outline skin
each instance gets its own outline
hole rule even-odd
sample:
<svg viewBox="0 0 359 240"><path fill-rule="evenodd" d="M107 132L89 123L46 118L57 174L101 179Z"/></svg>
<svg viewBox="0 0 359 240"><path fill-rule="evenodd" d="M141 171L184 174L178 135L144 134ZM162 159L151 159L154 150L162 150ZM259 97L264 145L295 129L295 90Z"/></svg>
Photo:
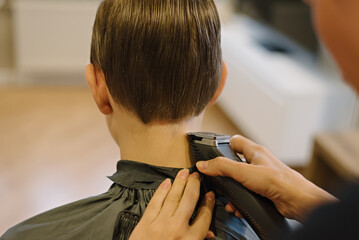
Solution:
<svg viewBox="0 0 359 240"><path fill-rule="evenodd" d="M353 0L305 0L311 6L313 19L316 29L318 35L330 52L340 67L344 80L348 83L359 93L359 73L358 69L359 63L359 25L358 27L359 21L359 1Z"/></svg>
<svg viewBox="0 0 359 240"><path fill-rule="evenodd" d="M114 101L107 87L105 76L101 69L97 69L91 64L87 64L85 71L85 76L95 101L101 113L105 114L110 133L121 150L121 159L126 159L164 167L187 168L194 165L190 158L186 133L193 131L201 131L202 115L185 119L177 123L155 122L148 124L143 124L138 117ZM200 185L198 172L189 176L188 170L184 170L179 173L171 188L171 182L166 181L158 188L139 223L131 235L131 239L195 239L214 238L213 232L208 231L212 216L213 207L215 202L213 193L207 193L192 224L188 224L199 197ZM223 88L227 74L226 64L223 62L222 77L219 86L214 96L208 105L212 105L220 94Z"/></svg>
<svg viewBox="0 0 359 240"><path fill-rule="evenodd" d="M92 93L94 99L100 111L105 115L110 132L113 138L121 150L121 158L159 166L179 168L187 168L193 165L190 158L186 133L189 132L199 131L201 128L203 113L198 116L185 119L177 123L152 122L149 124L143 124L139 118L118 103L114 101L107 87L104 74L101 69L97 69L91 64L87 64L85 71L85 76ZM219 96L223 88L227 74L226 64L223 62L222 77L219 86L214 96L208 106L212 105ZM138 150L141 145L141 151Z"/></svg>
<svg viewBox="0 0 359 240"><path fill-rule="evenodd" d="M219 158L206 162L198 162L197 167L203 173L214 176L229 176L235 179L251 190L271 199L279 210L284 216L302 221L312 210L320 205L328 202L337 201L333 196L308 181L298 173L291 169L281 162L269 151L263 147L241 136L234 136L231 140L231 146L235 151L243 153L249 164L243 163L237 163L225 158ZM329 50L341 69L344 80L348 83L359 93L359 30L358 26L359 22L359 1L355 0L305 0L312 8L314 22L319 36ZM240 217L240 213L230 204L225 208ZM141 231L139 228L134 231ZM192 184L188 181L187 185Z"/></svg>
<svg viewBox="0 0 359 240"><path fill-rule="evenodd" d="M199 196L200 178L198 173L193 173L190 177L187 168L179 172L171 189L171 183L168 179L162 183L154 195L147 208L145 213L131 235L129 240L140 239L203 239L206 237L211 238L214 236L212 232L208 232L215 200L212 192L207 193L202 202L197 215L191 225L187 224L192 215Z"/></svg>
<svg viewBox="0 0 359 240"><path fill-rule="evenodd" d="M307 180L300 174L290 168L279 160L269 151L265 148L241 136L234 136L231 140L231 147L237 152L243 153L244 156L251 164L235 162L226 158L217 158L211 161L197 163L197 167L201 172L211 176L228 176L243 184L247 188L255 192L272 200L275 205L281 214L287 218L303 221L308 214L315 208L325 202L336 201L336 198ZM241 214L231 205L227 205L226 210L230 212L236 212L237 217Z"/></svg>
<svg viewBox="0 0 359 240"><path fill-rule="evenodd" d="M232 148L238 152L243 153L250 164L236 163L224 158L218 158L208 162L201 162L197 164L198 169L203 173L214 176L218 175L225 176L229 176L235 179L251 190L272 200L280 212L286 217L295 219L301 221L314 209L318 206L327 202L336 201L334 197L316 186L278 160L273 154L266 149L241 136L236 136L231 139ZM341 69L344 80L348 83L358 92L359 90L359 33L357 24L359 23L359 1L353 0L307 0L306 2L312 7L313 19L318 35L329 50ZM230 203L225 208L239 216L241 215Z"/></svg>

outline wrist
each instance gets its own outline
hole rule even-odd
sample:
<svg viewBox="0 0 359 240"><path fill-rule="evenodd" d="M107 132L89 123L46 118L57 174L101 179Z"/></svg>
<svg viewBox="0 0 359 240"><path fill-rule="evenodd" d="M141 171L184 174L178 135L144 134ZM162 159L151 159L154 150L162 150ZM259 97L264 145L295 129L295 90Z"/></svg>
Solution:
<svg viewBox="0 0 359 240"><path fill-rule="evenodd" d="M305 189L304 188L305 192L301 192L301 197L298 198L301 202L297 205L301 206L297 211L296 221L297 220L303 222L312 212L313 211L320 206L325 204L338 201L338 199L329 193L307 180L307 185Z"/></svg>
<svg viewBox="0 0 359 240"><path fill-rule="evenodd" d="M281 178L277 177L275 179L277 180L276 184L279 194L279 198L275 200L281 200L279 201L274 201L277 207L284 216L302 222L305 220L312 211L321 205L331 202L339 201L332 195L314 184L297 172L289 168L285 168L287 169L282 169L283 176Z"/></svg>

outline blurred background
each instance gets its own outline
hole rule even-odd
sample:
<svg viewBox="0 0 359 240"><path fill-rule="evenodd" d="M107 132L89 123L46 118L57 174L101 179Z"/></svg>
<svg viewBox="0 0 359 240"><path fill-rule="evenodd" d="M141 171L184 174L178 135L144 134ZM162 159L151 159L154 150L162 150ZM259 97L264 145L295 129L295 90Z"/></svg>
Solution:
<svg viewBox="0 0 359 240"><path fill-rule="evenodd" d="M116 163L120 158L120 151L111 138L103 117L96 108L84 78L84 67L89 61L89 56L92 26L99 0L0 0L0 207L0 235L8 228L27 218L51 208L86 197L106 192L111 183L106 177L114 173ZM299 0L217 0L222 23L222 37L223 57L229 68L227 84L217 104L206 111L203 130L219 132L231 135L240 133L265 146L284 162L299 171L312 181L335 194L344 182L358 178L359 172L359 137L358 102L355 94L341 79L338 69L314 32L310 17L310 9Z"/></svg>

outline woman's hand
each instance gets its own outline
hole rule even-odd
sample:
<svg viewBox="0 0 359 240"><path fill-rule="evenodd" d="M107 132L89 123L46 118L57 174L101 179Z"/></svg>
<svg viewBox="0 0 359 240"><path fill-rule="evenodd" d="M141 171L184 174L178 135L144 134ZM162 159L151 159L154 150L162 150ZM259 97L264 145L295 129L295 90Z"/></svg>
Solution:
<svg viewBox="0 0 359 240"><path fill-rule="evenodd" d="M213 238L214 234L208 230L210 225L215 199L214 194L210 192L206 194L199 209L196 217L190 226L189 221L193 213L199 197L200 189L200 180L198 172L190 175L188 169L183 169L178 174L171 188L171 181L168 179L163 182L156 191L148 205L144 214L132 233L130 237L131 240L141 239L196 239Z"/></svg>
<svg viewBox="0 0 359 240"><path fill-rule="evenodd" d="M230 144L232 149L238 153L242 153L246 159L250 164L233 161L227 158L219 157L213 160L197 163L197 168L203 173L212 176L227 176L233 178L247 188L271 200L282 215L288 218L295 219L301 221L315 208L319 205L329 201L336 201L336 198L307 180L300 174L290 168L279 160L269 151L263 147L239 135L232 137ZM225 209L230 212L235 212L236 216L240 217L240 213L229 203Z"/></svg>

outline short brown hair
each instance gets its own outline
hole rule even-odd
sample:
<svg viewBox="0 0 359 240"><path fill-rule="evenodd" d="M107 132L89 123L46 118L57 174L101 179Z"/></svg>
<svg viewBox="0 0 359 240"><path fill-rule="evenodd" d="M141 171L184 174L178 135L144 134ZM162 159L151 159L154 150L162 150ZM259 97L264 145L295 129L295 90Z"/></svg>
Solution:
<svg viewBox="0 0 359 240"><path fill-rule="evenodd" d="M112 96L117 102L139 117L144 124L154 121L168 121L175 122L191 116L197 116L202 112L213 96L218 86L221 77L222 61L220 42L220 23L216 7L213 0L104 0L99 7L93 29L91 49L91 61L97 68L101 68L104 73L107 85Z"/></svg>

